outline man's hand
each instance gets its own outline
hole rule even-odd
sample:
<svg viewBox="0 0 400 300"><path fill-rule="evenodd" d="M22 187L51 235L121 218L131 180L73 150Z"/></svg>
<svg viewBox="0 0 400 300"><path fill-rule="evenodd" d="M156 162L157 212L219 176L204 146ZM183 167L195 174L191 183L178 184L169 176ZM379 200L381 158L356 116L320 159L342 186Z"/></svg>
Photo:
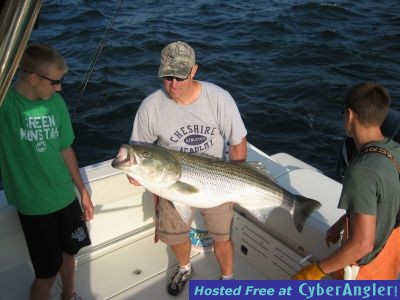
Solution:
<svg viewBox="0 0 400 300"><path fill-rule="evenodd" d="M330 247L331 244L335 244L339 241L341 237L341 233L344 229L344 228L346 221L346 215L343 215L337 222L330 227L326 233L325 241L328 247Z"/></svg>
<svg viewBox="0 0 400 300"><path fill-rule="evenodd" d="M328 247L330 247L331 244L335 244L340 240L341 236L341 232L342 230L336 227L332 226L327 232L326 234L325 241Z"/></svg>
<svg viewBox="0 0 400 300"><path fill-rule="evenodd" d="M127 176L128 180L130 184L132 184L136 186L140 186L140 183L133 178L128 175Z"/></svg>
<svg viewBox="0 0 400 300"><path fill-rule="evenodd" d="M296 274L292 277L292 280L319 280L325 276L327 275L320 269L318 262L309 266L307 266L302 269Z"/></svg>

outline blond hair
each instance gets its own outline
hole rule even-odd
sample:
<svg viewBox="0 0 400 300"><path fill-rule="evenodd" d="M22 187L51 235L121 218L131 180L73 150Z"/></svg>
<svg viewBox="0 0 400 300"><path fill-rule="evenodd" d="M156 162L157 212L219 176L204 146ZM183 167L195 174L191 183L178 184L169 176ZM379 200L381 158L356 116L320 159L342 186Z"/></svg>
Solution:
<svg viewBox="0 0 400 300"><path fill-rule="evenodd" d="M63 57L58 53L56 49L46 44L42 43L34 43L27 46L21 59L20 64L20 68L24 71L28 72L41 73L45 73L49 67L54 67L64 73L68 72L68 67Z"/></svg>

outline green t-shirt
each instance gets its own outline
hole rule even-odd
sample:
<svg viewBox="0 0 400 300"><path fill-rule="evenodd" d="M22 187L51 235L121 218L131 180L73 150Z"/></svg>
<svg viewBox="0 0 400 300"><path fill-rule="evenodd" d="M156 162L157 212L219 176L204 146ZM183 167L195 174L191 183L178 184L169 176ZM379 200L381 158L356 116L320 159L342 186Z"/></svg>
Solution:
<svg viewBox="0 0 400 300"><path fill-rule="evenodd" d="M376 233L374 245L374 250L359 260L358 264L367 264L378 254L385 244L395 224L396 216L400 206L400 189L399 174L393 162L387 156L377 153L359 153L352 161L346 171L343 184L343 190L340 198L338 207L351 212L376 216ZM365 147L373 145L384 148L390 152L399 163L400 161L400 145L392 140L386 139L379 142L368 143Z"/></svg>
<svg viewBox="0 0 400 300"><path fill-rule="evenodd" d="M76 198L73 182L66 164L60 151L68 148L73 143L74 135L68 110L61 96L56 93L48 100L32 101L26 98L14 88L9 88L0 109L0 172L8 202L16 207L21 213L29 215L38 215L47 214L58 210L70 204Z"/></svg>

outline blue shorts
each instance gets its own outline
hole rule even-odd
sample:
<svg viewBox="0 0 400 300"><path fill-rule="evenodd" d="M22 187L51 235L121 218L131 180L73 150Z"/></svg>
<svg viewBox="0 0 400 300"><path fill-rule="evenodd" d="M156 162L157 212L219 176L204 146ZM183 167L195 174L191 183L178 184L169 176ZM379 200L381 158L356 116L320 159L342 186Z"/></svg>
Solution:
<svg viewBox="0 0 400 300"><path fill-rule="evenodd" d="M71 255L76 255L81 248L91 244L87 227L85 221L81 220L82 210L79 202L76 198L72 203L60 210L49 214L41 215L26 215L18 213L35 273L36 278L46 279L56 276L63 262L63 253Z"/></svg>

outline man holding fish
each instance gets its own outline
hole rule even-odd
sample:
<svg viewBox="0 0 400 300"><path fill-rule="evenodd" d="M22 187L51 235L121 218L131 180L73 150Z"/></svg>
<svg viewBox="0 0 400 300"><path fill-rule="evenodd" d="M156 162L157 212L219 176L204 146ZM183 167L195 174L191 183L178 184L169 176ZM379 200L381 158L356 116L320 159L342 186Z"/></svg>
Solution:
<svg viewBox="0 0 400 300"><path fill-rule="evenodd" d="M156 91L144 99L136 115L132 132L131 141L156 143L166 148L189 153L200 152L219 158L224 158L226 142L229 142L229 159L233 161L245 161L247 152L246 130L235 102L229 93L221 88L209 82L198 81L194 79L198 66L195 60L195 53L192 47L186 43L178 41L165 46L161 54L161 64L159 68L158 76L163 79L163 88ZM175 296L181 294L187 281L193 276L194 272L190 262L191 243L189 237L190 225L194 213L190 210L189 222L185 222L175 208L174 203L160 197L156 208L157 224L156 233L159 239L171 247L179 263L179 268L171 278L168 287L168 293ZM215 207L205 208L201 211L206 226L213 241L214 252L221 270L221 279L233 279L233 248L230 229L233 216L233 203L226 202ZM130 177L130 183L136 183L134 179Z"/></svg>

